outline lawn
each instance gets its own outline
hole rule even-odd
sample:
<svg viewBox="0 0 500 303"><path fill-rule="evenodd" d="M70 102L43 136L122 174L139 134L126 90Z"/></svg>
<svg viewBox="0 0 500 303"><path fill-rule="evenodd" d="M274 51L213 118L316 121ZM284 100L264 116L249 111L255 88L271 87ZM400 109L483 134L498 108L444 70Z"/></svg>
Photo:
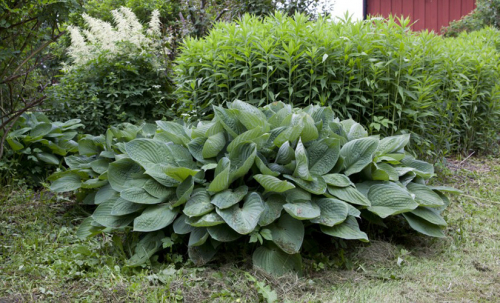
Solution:
<svg viewBox="0 0 500 303"><path fill-rule="evenodd" d="M44 301L49 302L205 302L271 302L277 297L279 302L479 302L500 301L500 157L469 158L465 161L451 160L439 171L440 177L434 179L434 183L448 185L461 189L465 193L451 198L451 206L444 212L448 225L445 238L435 239L400 230L391 234L374 230L370 231L371 244L337 241L325 247L320 253L304 255L304 277L289 276L274 278L251 268L251 258L246 253L222 255L205 267L197 268L181 254L173 252L162 255L162 260L152 260L150 265L137 269L124 268L125 249L117 245L119 237L100 236L86 241L79 240L75 235L78 223L89 214L69 196L54 196L46 191L34 191L19 187L3 187L0 202L0 302Z"/></svg>

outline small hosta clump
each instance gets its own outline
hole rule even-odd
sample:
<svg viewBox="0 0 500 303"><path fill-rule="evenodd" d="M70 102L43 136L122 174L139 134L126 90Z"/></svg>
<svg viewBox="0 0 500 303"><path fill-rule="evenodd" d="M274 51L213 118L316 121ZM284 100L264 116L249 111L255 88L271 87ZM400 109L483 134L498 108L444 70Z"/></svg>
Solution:
<svg viewBox="0 0 500 303"><path fill-rule="evenodd" d="M363 127L352 120L338 121L330 108L314 106L300 109L278 102L259 109L241 101L233 101L227 108L214 107L215 118L191 126L158 120L157 126L111 128L104 136L86 136L79 143L80 155L67 157L66 162L71 169L53 175L52 189L58 192L79 190L88 193L84 203L97 205L95 212L84 221L78 232L81 238L118 229L131 228L141 238L128 265L139 265L163 248L175 244L188 246L189 256L196 264L204 264L213 258L222 243L236 241L261 242L253 255L253 265L277 275L292 271L301 272L301 250L306 228L315 228L328 235L343 239L369 241L366 233L359 229L358 219L379 220L401 214L412 228L428 236L443 237L442 227L447 226L441 214L449 202L443 193L454 189L427 186L425 181L434 175L433 165L415 159L404 151L410 135L386 137L369 136Z"/></svg>

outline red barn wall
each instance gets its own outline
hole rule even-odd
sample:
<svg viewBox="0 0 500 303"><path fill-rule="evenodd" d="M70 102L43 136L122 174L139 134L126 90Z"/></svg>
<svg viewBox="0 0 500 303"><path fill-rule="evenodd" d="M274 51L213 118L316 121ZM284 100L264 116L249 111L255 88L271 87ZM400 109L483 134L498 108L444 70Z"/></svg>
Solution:
<svg viewBox="0 0 500 303"><path fill-rule="evenodd" d="M410 17L411 21L416 23L411 28L416 31L425 29L432 30L439 33L444 26L448 26L451 21L458 20L463 16L467 15L476 7L475 0L366 0L366 15L388 17L390 13L395 16L399 16Z"/></svg>

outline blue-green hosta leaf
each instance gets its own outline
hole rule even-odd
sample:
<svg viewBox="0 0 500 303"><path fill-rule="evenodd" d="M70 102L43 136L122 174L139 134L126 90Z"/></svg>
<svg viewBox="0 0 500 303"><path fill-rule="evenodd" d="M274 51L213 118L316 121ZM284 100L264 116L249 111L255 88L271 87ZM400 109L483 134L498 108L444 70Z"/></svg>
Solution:
<svg viewBox="0 0 500 303"><path fill-rule="evenodd" d="M274 145L278 147L282 146L286 141L288 141L292 142L298 139L304 127L304 123L298 123L298 124L291 126L287 127L277 135L273 141ZM273 137L271 132L271 136L270 139Z"/></svg>
<svg viewBox="0 0 500 303"><path fill-rule="evenodd" d="M82 180L80 175L79 174L75 172L76 173L67 173L62 176L51 183L50 190L58 193L74 191L80 188L82 184Z"/></svg>
<svg viewBox="0 0 500 303"><path fill-rule="evenodd" d="M144 173L150 176L159 183L166 187L177 187L181 182L167 175L165 171L167 168L172 166L167 166L160 164L153 167L148 168Z"/></svg>
<svg viewBox="0 0 500 303"><path fill-rule="evenodd" d="M402 135L386 137L381 140L380 139L379 145L376 152L376 155L384 155L392 153L398 152L404 148L409 142L410 138L410 134L405 134L403 135Z"/></svg>
<svg viewBox="0 0 500 303"><path fill-rule="evenodd" d="M339 224L346 220L349 212L348 204L340 200L332 198L322 198L315 201L319 207L321 211L320 216L311 220L311 222L331 227L335 225Z"/></svg>
<svg viewBox="0 0 500 303"><path fill-rule="evenodd" d="M80 169L91 168L90 163L96 160L95 159L94 157L90 157L78 155L71 155L73 156L68 156L64 158L66 164L72 169Z"/></svg>
<svg viewBox="0 0 500 303"><path fill-rule="evenodd" d="M194 229L190 234L188 245L189 247L196 246L200 246L204 244L208 238L209 235L206 228L194 228Z"/></svg>
<svg viewBox="0 0 500 303"><path fill-rule="evenodd" d="M227 147L227 151L230 152L237 146L243 143L247 143L252 142L263 134L263 132L262 128L253 128L239 135L235 138L231 142Z"/></svg>
<svg viewBox="0 0 500 303"><path fill-rule="evenodd" d="M141 166L132 160L127 158L125 158L114 162L109 165L108 172L108 179L111 187L116 191L120 192L125 189L132 187L142 187L148 179L144 175L144 171Z"/></svg>
<svg viewBox="0 0 500 303"><path fill-rule="evenodd" d="M348 176L361 171L369 164L372 162L373 156L377 148L378 144L378 139L371 137L363 138L350 141L345 144L340 151L340 155L343 157L344 161L345 175Z"/></svg>
<svg viewBox="0 0 500 303"><path fill-rule="evenodd" d="M334 139L330 138L324 138L316 141L307 149L307 153L309 157L309 169L311 173L322 176L326 174L331 171L337 162L339 157L340 149L340 144L339 140Z"/></svg>
<svg viewBox="0 0 500 303"><path fill-rule="evenodd" d="M272 237L272 241L285 252L289 254L293 254L298 253L302 245L304 238L304 226L302 222L288 215L284 214L279 218L280 219L267 227L271 232Z"/></svg>
<svg viewBox="0 0 500 303"><path fill-rule="evenodd" d="M194 139L200 137L208 138L209 137L216 134L221 132L225 130L224 129L221 123L217 121L212 121L208 122L204 121L199 121L196 127L197 128L192 129L191 137Z"/></svg>
<svg viewBox="0 0 500 303"><path fill-rule="evenodd" d="M105 144L105 140L103 136L103 138L93 136L89 135L86 135L86 137L79 140L78 143L78 150L80 155L84 155L88 156L97 155L102 151L101 146ZM102 138L102 142L101 141Z"/></svg>
<svg viewBox="0 0 500 303"><path fill-rule="evenodd" d="M347 133L347 139L350 141L367 137L368 136L368 132L364 129L364 127L357 123L356 123L352 125ZM343 120L341 123L344 122Z"/></svg>
<svg viewBox="0 0 500 303"><path fill-rule="evenodd" d="M162 231L158 231L152 232L146 234L137 244L134 250L134 254L126 263L126 267L136 267L142 265L148 261L155 253L162 249L163 245L162 238L163 240L165 236Z"/></svg>
<svg viewBox="0 0 500 303"><path fill-rule="evenodd" d="M177 145L171 142L167 143L151 139L135 139L125 144L126 151L130 158L138 163L147 170L162 164L173 166L178 166L191 168L195 168L196 166L192 159L191 155L187 149L179 145Z"/></svg>
<svg viewBox="0 0 500 303"><path fill-rule="evenodd" d="M443 201L439 195L425 185L411 182L411 183L407 184L407 189L413 194L415 194L415 201L421 206L436 207L440 207L444 205Z"/></svg>
<svg viewBox="0 0 500 303"><path fill-rule="evenodd" d="M90 180L87 180L81 184L81 188L86 189L93 189L102 187L108 184L109 184L107 180L92 179L88 179Z"/></svg>
<svg viewBox="0 0 500 303"><path fill-rule="evenodd" d="M228 158L224 157L218 162L218 164L214 174L215 176L213 180L210 184L207 190L214 193L222 191L228 188L230 183L229 181L231 165L231 161Z"/></svg>
<svg viewBox="0 0 500 303"><path fill-rule="evenodd" d="M326 234L331 236L349 240L359 240L363 242L369 242L367 235L359 229L359 226L355 218L349 215L346 220L342 223L338 225L332 226L334 227L329 227L321 225L321 231Z"/></svg>
<svg viewBox="0 0 500 303"><path fill-rule="evenodd" d="M312 176L312 181L305 181L305 180L288 175L284 175L285 178L291 180L297 185L303 189L309 192L317 195L321 195L325 193L327 188L326 182L325 182L321 176Z"/></svg>
<svg viewBox="0 0 500 303"><path fill-rule="evenodd" d="M409 156L408 156L401 160L402 164L408 167L414 168L414 172L419 176L425 179L427 179L433 176L434 174L434 166L424 161L416 160L413 158Z"/></svg>
<svg viewBox="0 0 500 303"><path fill-rule="evenodd" d="M235 189L234 191L230 189L225 190L214 195L213 199L212 199L211 203L216 206L220 209L224 209L228 208L241 201L247 195L248 191L248 187L244 185Z"/></svg>
<svg viewBox="0 0 500 303"><path fill-rule="evenodd" d="M165 202L160 199L151 195L145 190L142 188L136 187L133 187L122 190L120 193L120 198L124 199L131 202L141 204L158 204L162 202Z"/></svg>
<svg viewBox="0 0 500 303"><path fill-rule="evenodd" d="M319 206L315 202L309 201L300 201L302 202L288 203L283 206L284 210L289 214L296 219L301 220L308 220L320 217L321 212Z"/></svg>
<svg viewBox="0 0 500 303"><path fill-rule="evenodd" d="M258 223L260 217L264 210L264 206L260 195L254 192L255 193L248 194L246 198L242 208L240 208L238 204L226 209L216 209L217 213L222 217L227 224L237 232L241 234L249 234L254 230Z"/></svg>
<svg viewBox="0 0 500 303"><path fill-rule="evenodd" d="M369 211L374 213L383 218L393 215L413 211L418 205L407 190L393 183L388 183L386 184L380 184L371 186L368 193L368 197L371 202L371 207L368 208Z"/></svg>
<svg viewBox="0 0 500 303"><path fill-rule="evenodd" d="M452 187L442 186L426 186L430 189L434 191L443 192L445 192L455 194L461 194L464 192L462 191Z"/></svg>
<svg viewBox="0 0 500 303"><path fill-rule="evenodd" d="M95 200L96 192L92 192L88 194L83 198L83 199L81 203L84 205L95 205Z"/></svg>
<svg viewBox="0 0 500 303"><path fill-rule="evenodd" d="M189 136L187 135L185 130L183 126L179 124L174 122L162 121L156 121L157 126L162 130L163 130L165 137L167 138L174 143L180 145L186 145L190 140Z"/></svg>
<svg viewBox="0 0 500 303"><path fill-rule="evenodd" d="M268 165L267 162L263 156L258 153L257 152L257 156L255 158L255 163L258 168L262 174L267 175L273 176L275 177L279 176L280 173L272 170L266 165Z"/></svg>
<svg viewBox="0 0 500 303"><path fill-rule="evenodd" d="M101 174L105 173L108 169L110 162L107 160L103 158L100 158L96 160L91 162L90 165L93 171L94 171L99 174Z"/></svg>
<svg viewBox="0 0 500 303"><path fill-rule="evenodd" d="M300 138L296 146L295 155L296 164L293 176L297 178L300 178L307 181L312 181L312 176L310 172L309 171L309 162L308 155L304 146L302 142Z"/></svg>
<svg viewBox="0 0 500 303"><path fill-rule="evenodd" d="M354 185L350 180L348 177L343 174L328 174L322 176L326 183L329 185L336 187L345 187L354 186Z"/></svg>
<svg viewBox="0 0 500 303"><path fill-rule="evenodd" d="M144 186L142 188L150 195L162 200L162 201L166 201L175 194L175 189L173 188L169 188L162 185L153 179L149 179L149 180L145 182Z"/></svg>
<svg viewBox="0 0 500 303"><path fill-rule="evenodd" d="M286 174L291 175L293 172L293 170L291 170L286 167L285 166L274 163L268 163L268 166L270 170L278 174Z"/></svg>
<svg viewBox="0 0 500 303"><path fill-rule="evenodd" d="M188 234L194 230L194 227L186 223L187 216L183 214L179 215L173 224L173 229L176 234L181 234L179 235Z"/></svg>
<svg viewBox="0 0 500 303"><path fill-rule="evenodd" d="M50 133L52 129L52 124L50 123L39 123L41 124L37 124L29 133L29 137L30 137L35 140L38 138L40 138Z"/></svg>
<svg viewBox="0 0 500 303"><path fill-rule="evenodd" d="M203 245L199 246L192 246L188 247L188 255L191 261L197 266L201 266L209 262L215 255L217 251L211 243L211 241L206 241Z"/></svg>
<svg viewBox="0 0 500 303"><path fill-rule="evenodd" d="M87 218L83 220L78 229L76 233L76 235L79 239L84 240L91 237L96 235L102 232L105 228L104 226L100 227L94 226L92 223L95 221L91 217L87 217Z"/></svg>
<svg viewBox="0 0 500 303"><path fill-rule="evenodd" d="M364 206L369 206L371 205L370 200L354 187L348 186L350 187L345 187L339 188L341 187L328 186L328 192L333 196L339 199L352 204Z"/></svg>
<svg viewBox="0 0 500 303"><path fill-rule="evenodd" d="M208 193L205 188L198 188L193 191L191 196L187 202L183 210L184 214L189 217L194 217L201 216L205 214L209 213L215 208L213 204L211 204L210 197Z"/></svg>
<svg viewBox="0 0 500 303"><path fill-rule="evenodd" d="M433 208L423 207L419 207L417 208L411 212L411 214L415 215L435 225L442 226L447 226L447 225L446 221L442 218L438 210Z"/></svg>
<svg viewBox="0 0 500 303"><path fill-rule="evenodd" d="M270 224L280 217L284 206L286 202L285 198L281 195L275 194L271 194L264 202L264 210L262 214L259 219L259 226L266 226Z"/></svg>
<svg viewBox="0 0 500 303"><path fill-rule="evenodd" d="M394 182L399 181L399 174L397 170L394 167L387 163L379 163L377 164L373 164L375 170L372 170L372 176L373 180L380 180L385 181L389 180Z"/></svg>
<svg viewBox="0 0 500 303"><path fill-rule="evenodd" d="M351 216L355 217L360 218L361 213L362 212L350 204L347 203L348 209L348 215Z"/></svg>
<svg viewBox="0 0 500 303"><path fill-rule="evenodd" d="M176 191L177 201L173 203L172 202L172 207L176 207L181 205L187 202L190 197L192 192L193 192L194 186L194 177L190 176L182 182L177 188Z"/></svg>
<svg viewBox="0 0 500 303"><path fill-rule="evenodd" d="M267 175L257 174L258 175L254 175L254 178L257 182L263 186L266 192L273 192L280 193L296 187L294 185L286 181L283 181L275 177Z"/></svg>
<svg viewBox="0 0 500 303"><path fill-rule="evenodd" d="M251 129L264 126L264 125L268 124L267 119L265 115L262 111L255 107L245 102L238 100L236 100L230 104L233 109L238 109L239 111L238 116L237 114L239 120L247 129ZM269 128L269 126L266 127Z"/></svg>
<svg viewBox="0 0 500 303"><path fill-rule="evenodd" d="M217 121L221 123L225 130L234 138L245 131L245 127L238 120L238 114L237 116L238 110L236 109L225 109L221 107L217 106L213 106L214 113Z"/></svg>
<svg viewBox="0 0 500 303"><path fill-rule="evenodd" d="M203 157L202 153L204 146L204 145L207 140L208 139L203 137L199 137L190 141L187 145L189 151L197 161L204 163L208 161Z"/></svg>
<svg viewBox="0 0 500 303"><path fill-rule="evenodd" d="M283 194L285 195L287 203L293 203L307 201L311 201L312 199L311 193L300 188L296 188L288 191Z"/></svg>
<svg viewBox="0 0 500 303"><path fill-rule="evenodd" d="M48 164L57 165L59 165L59 159L55 156L52 154L41 152L43 153L36 153L35 155L39 160Z"/></svg>
<svg viewBox="0 0 500 303"><path fill-rule="evenodd" d="M299 276L302 275L302 260L300 254L295 254L291 255L286 253L279 248L275 245L267 244L267 247L265 246L258 247L253 254L252 260L254 267L259 268L272 275L276 276L280 276L291 273L297 273Z"/></svg>
<svg viewBox="0 0 500 303"><path fill-rule="evenodd" d="M237 179L244 176L250 169L253 166L257 152L256 143L245 143L239 145L233 149L231 153L229 153L229 158L231 166L230 173L230 183Z"/></svg>
<svg viewBox="0 0 500 303"><path fill-rule="evenodd" d="M293 160L295 159L295 152L288 141L285 141L279 148L276 157L276 163L284 165L289 163Z"/></svg>
<svg viewBox="0 0 500 303"><path fill-rule="evenodd" d="M204 144L202 151L202 155L204 159L215 157L223 150L226 144L226 140L225 136L223 132L221 132L216 134L209 137Z"/></svg>
<svg viewBox="0 0 500 303"><path fill-rule="evenodd" d="M160 204L158 205L152 205L147 207L142 213L142 214L134 219L134 231L145 232L149 232L159 230L164 228L172 223L175 219L179 211L176 209L171 209L168 204Z"/></svg>
<svg viewBox="0 0 500 303"><path fill-rule="evenodd" d="M188 168L184 167L180 167L166 166L167 167L163 167L163 172L164 171L166 175L180 182L182 182L186 180L186 179L190 177L194 177L196 175L201 171L199 170L195 170Z"/></svg>
<svg viewBox="0 0 500 303"><path fill-rule="evenodd" d="M444 234L441 227L438 225L433 224L426 220L414 214L410 213L404 213L403 215L407 221L409 223L410 227L419 232L428 236L435 237L444 237Z"/></svg>
<svg viewBox="0 0 500 303"><path fill-rule="evenodd" d="M142 210L147 206L143 204L134 203L121 198L117 198L114 204L111 211L111 215L114 216L119 216L128 215Z"/></svg>
<svg viewBox="0 0 500 303"><path fill-rule="evenodd" d="M400 162L405 156L405 154L401 154L393 153L392 154L388 154L377 156L374 157L374 162L378 163L384 161L391 164L395 165L400 164Z"/></svg>
<svg viewBox="0 0 500 303"><path fill-rule="evenodd" d="M309 115L305 114L302 118L303 129L300 135L302 142L309 142L315 140L319 137L319 133L317 128L316 128L314 119Z"/></svg>
<svg viewBox="0 0 500 303"><path fill-rule="evenodd" d="M95 204L99 205L100 204L110 201L112 202L117 200L120 196L120 193L116 191L108 184L100 188L97 192L94 199Z"/></svg>
<svg viewBox="0 0 500 303"><path fill-rule="evenodd" d="M208 232L212 238L220 242L231 242L236 240L240 238L242 235L236 232L226 224L222 224L220 225L212 226L207 228Z"/></svg>
<svg viewBox="0 0 500 303"><path fill-rule="evenodd" d="M93 220L103 226L113 228L119 228L127 226L133 221L136 216L135 214L128 215L122 216L115 216L111 215L112 210L115 202L111 201L107 202L101 204L97 207L92 215Z"/></svg>
<svg viewBox="0 0 500 303"><path fill-rule="evenodd" d="M194 227L209 227L223 224L226 222L215 212L211 212L209 213L204 215L200 217L187 218L185 222Z"/></svg>

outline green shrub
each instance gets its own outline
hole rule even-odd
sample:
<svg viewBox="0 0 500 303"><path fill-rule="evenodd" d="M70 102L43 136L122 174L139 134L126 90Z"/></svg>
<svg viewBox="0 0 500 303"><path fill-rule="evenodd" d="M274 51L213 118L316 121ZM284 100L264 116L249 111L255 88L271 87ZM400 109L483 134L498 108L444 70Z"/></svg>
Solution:
<svg viewBox="0 0 500 303"><path fill-rule="evenodd" d="M168 52L161 37L157 11L154 13L148 29L144 29L130 9L122 8L113 12L115 19L115 28L108 23L83 15L88 25L88 30L82 31L74 27L69 27L72 37L72 45L69 52L72 60L65 68L59 83L51 87L49 94L52 104L51 118L60 120L77 117L85 125L87 133L98 134L106 131L108 126L124 122L138 123L142 121L153 121L161 118L169 113L169 107L172 101L172 85L169 74Z"/></svg>
<svg viewBox="0 0 500 303"><path fill-rule="evenodd" d="M360 230L357 217L383 225L383 219L399 214L416 231L434 237L443 237L442 227L447 225L440 214L450 202L443 193L454 189L427 186L425 181L434 175L433 165L415 159L404 151L410 136L404 135L386 137L370 136L362 126L352 120L338 121L329 107L310 106L302 110L277 102L260 109L241 101L227 103L228 108L214 107L215 117L210 121L200 122L195 126L163 121L157 121L158 130L150 125L142 129L129 125L119 130L111 128L105 135L86 137L79 141L79 155L66 157L66 162L70 169L56 173L50 177L52 190L56 192L79 191L87 204L98 205L93 214L83 222L78 232L81 238L116 230L132 230L138 240L128 266L137 266L144 263L155 253L174 244L188 247L189 258L199 265L211 260L220 246L233 241L260 243L253 255L253 265L275 274L301 270L300 252L306 232L319 232L338 238L368 241L367 234Z"/></svg>
<svg viewBox="0 0 500 303"><path fill-rule="evenodd" d="M223 104L239 98L258 106L280 101L299 106L314 104L331 107L339 118L350 118L369 127L369 133L381 133L391 135L407 131L412 133L413 147L423 154L445 155L449 151L467 153L471 150L487 150L497 142L499 123L498 62L500 58L496 48L500 33L493 29L449 39L428 32L416 33L409 31L409 20L375 19L355 23L348 20L335 23L325 19L310 21L303 15L287 17L278 13L263 20L246 15L238 23L218 23L205 39L185 39L176 67L178 78L180 99L178 105L180 112L194 116L211 115L212 105Z"/></svg>
<svg viewBox="0 0 500 303"><path fill-rule="evenodd" d="M458 36L462 32L468 32L477 31L489 26L497 28L500 28L500 0L477 0L476 2L477 8L469 14L461 18L460 20L452 21L449 26L442 29L442 33L446 36L450 37L454 37Z"/></svg>
<svg viewBox="0 0 500 303"><path fill-rule="evenodd" d="M13 179L24 179L29 185L37 185L41 182L58 167L60 167L64 156L74 153L78 151L78 146L77 142L73 140L77 134L77 130L83 126L78 119L63 122L52 122L44 115L40 113L24 114L18 119L11 132L7 135L6 140L8 146L5 153L0 162L0 172L2 184L6 184Z"/></svg>

